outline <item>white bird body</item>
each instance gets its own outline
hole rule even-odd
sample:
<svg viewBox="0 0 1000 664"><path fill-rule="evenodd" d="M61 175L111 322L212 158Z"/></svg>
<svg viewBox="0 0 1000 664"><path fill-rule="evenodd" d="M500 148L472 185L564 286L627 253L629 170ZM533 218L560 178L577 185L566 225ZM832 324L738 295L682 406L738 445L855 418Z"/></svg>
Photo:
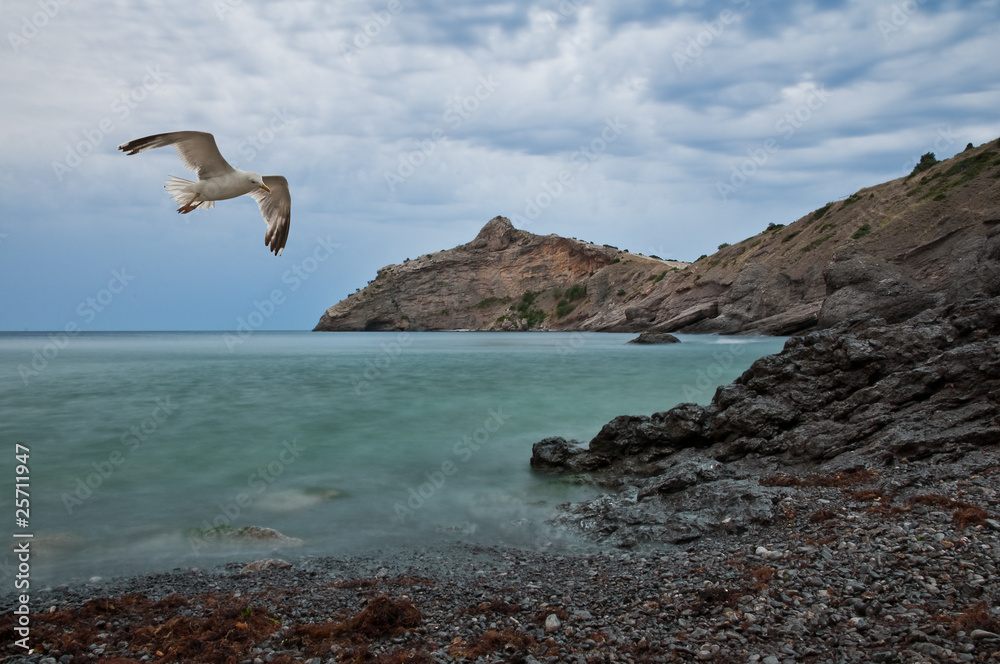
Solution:
<svg viewBox="0 0 1000 664"><path fill-rule="evenodd" d="M225 200L248 194L255 189L262 187L262 177L258 174L236 169L233 173L215 177L195 183L191 189L195 191L206 201L212 201Z"/></svg>
<svg viewBox="0 0 1000 664"><path fill-rule="evenodd" d="M173 146L186 167L196 172L199 181L192 181L170 175L164 187L180 206L178 213L186 214L198 208L211 209L216 201L248 195L255 199L268 226L265 235L265 242L277 256L282 252L286 242L290 223L290 196L287 180L282 176L262 176L258 173L233 168L220 154L212 134L204 132L183 131L154 135L134 140L117 147L129 155L160 147Z"/></svg>

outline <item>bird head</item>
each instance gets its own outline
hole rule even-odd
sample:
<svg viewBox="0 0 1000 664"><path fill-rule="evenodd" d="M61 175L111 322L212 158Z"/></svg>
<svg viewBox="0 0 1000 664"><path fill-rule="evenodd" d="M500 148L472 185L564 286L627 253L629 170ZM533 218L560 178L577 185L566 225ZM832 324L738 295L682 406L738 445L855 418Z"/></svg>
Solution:
<svg viewBox="0 0 1000 664"><path fill-rule="evenodd" d="M261 175L256 173L249 173L249 178L252 183L270 193L271 189L264 183Z"/></svg>

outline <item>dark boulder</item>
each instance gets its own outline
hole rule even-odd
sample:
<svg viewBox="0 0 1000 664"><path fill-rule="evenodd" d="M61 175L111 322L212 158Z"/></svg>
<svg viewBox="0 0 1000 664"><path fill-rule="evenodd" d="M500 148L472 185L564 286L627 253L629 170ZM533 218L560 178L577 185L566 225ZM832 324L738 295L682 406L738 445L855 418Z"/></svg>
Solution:
<svg viewBox="0 0 1000 664"><path fill-rule="evenodd" d="M850 246L838 251L822 273L827 287L827 296L818 315L818 327L823 330L854 316L865 313L879 316L889 323L901 322L935 305L938 299L933 295L920 291L899 267L863 252L856 247Z"/></svg>
<svg viewBox="0 0 1000 664"><path fill-rule="evenodd" d="M647 331L644 331L635 339L628 342L630 344L665 344L680 343L680 340L675 336L671 334Z"/></svg>

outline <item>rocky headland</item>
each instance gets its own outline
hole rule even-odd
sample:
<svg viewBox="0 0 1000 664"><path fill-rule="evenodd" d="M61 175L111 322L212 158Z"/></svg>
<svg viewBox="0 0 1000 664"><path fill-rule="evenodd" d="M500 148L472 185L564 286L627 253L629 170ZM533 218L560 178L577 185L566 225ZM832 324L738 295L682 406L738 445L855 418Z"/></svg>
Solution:
<svg viewBox="0 0 1000 664"><path fill-rule="evenodd" d="M617 249L552 235L541 236L517 229L504 216L489 220L473 241L458 247L380 269L375 279L363 289L328 309L315 329L319 331L462 330L590 329L609 315L603 309L624 295L614 295L647 287L659 275L686 267L686 263L630 254Z"/></svg>
<svg viewBox="0 0 1000 664"><path fill-rule="evenodd" d="M551 235L542 237L516 228L504 217L493 218L470 243L382 268L367 286L325 311L315 329L321 331L374 330L556 330L751 333L787 335L828 328L857 313L874 313L894 323L941 304L958 302L974 293L1000 294L1000 139L939 162L925 160L910 175L858 191L845 199L827 204L788 225L773 223L758 234L690 263L634 254L614 247Z"/></svg>
<svg viewBox="0 0 1000 664"><path fill-rule="evenodd" d="M686 403L650 416L620 416L609 423L585 446L556 437L535 443L531 464L539 472L570 473L614 490L605 496L567 508L557 521L599 540L626 547L658 542L685 543L711 533L740 531L781 518L781 503L788 495L824 484L865 487L885 510L914 496L928 472L954 480L970 477L996 464L1000 421L1000 298L981 297L927 311L895 325L863 313L830 329L790 338L781 353L759 359L736 382L719 388L708 406Z"/></svg>

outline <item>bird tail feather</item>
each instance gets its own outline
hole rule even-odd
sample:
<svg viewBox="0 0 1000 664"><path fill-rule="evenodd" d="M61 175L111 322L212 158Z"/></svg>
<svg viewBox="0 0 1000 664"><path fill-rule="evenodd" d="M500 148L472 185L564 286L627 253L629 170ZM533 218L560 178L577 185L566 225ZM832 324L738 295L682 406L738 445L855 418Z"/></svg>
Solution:
<svg viewBox="0 0 1000 664"><path fill-rule="evenodd" d="M170 175L164 186L170 196L181 206L187 205L191 201L191 197L196 193L192 188L196 183L190 180ZM212 209L214 206L214 201L202 201L195 206L201 209Z"/></svg>

